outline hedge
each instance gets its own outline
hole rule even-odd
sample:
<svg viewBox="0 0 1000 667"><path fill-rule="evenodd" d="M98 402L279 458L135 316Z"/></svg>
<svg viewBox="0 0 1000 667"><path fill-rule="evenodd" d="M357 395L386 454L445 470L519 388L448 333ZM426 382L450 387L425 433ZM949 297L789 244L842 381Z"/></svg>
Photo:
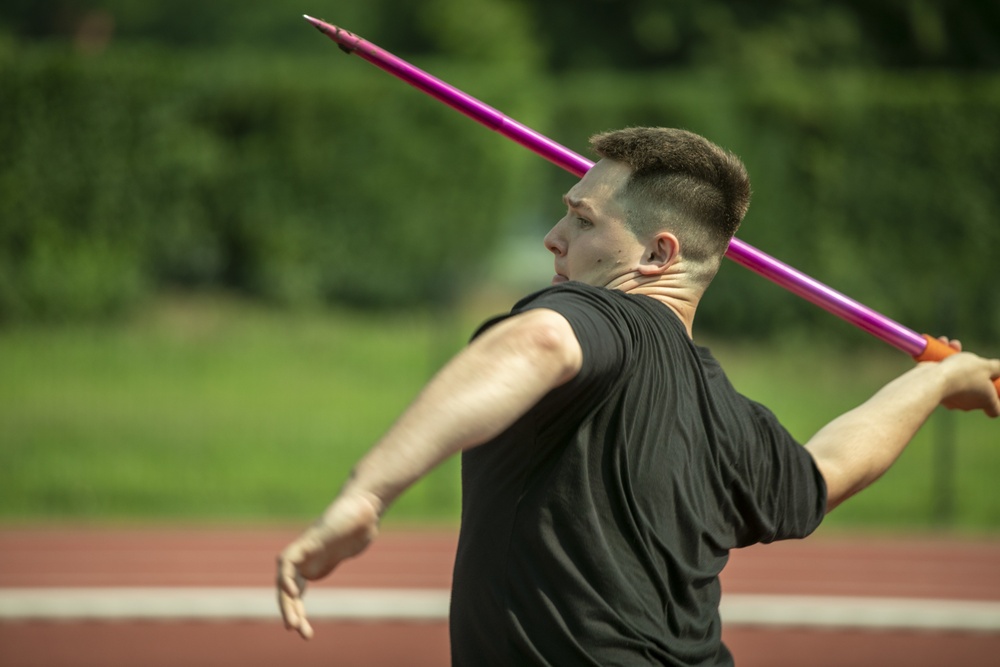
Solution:
<svg viewBox="0 0 1000 667"><path fill-rule="evenodd" d="M112 51L90 59L51 49L32 48L0 61L0 198L0 321L54 320L120 312L150 292L168 286L224 286L285 304L336 300L387 306L449 299L483 265L503 233L512 191L521 189L534 161L526 154L407 87L331 50L331 60L279 62L245 55L203 58L159 52ZM517 108L519 92L501 76L477 80L482 93Z"/></svg>

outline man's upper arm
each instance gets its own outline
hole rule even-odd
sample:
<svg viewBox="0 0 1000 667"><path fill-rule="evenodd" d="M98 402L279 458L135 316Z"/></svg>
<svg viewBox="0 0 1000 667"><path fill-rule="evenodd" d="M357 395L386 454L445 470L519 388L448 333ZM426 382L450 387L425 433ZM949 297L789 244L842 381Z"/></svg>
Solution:
<svg viewBox="0 0 1000 667"><path fill-rule="evenodd" d="M489 328L476 339L477 344L493 347L497 352L501 351L527 355L540 366L538 370L552 376L552 388L572 380L579 372L583 362L583 351L574 331L568 320L558 312L547 308L535 308L507 318Z"/></svg>
<svg viewBox="0 0 1000 667"><path fill-rule="evenodd" d="M476 334L477 338L513 322L531 323L523 331L533 331L533 339L539 348L559 352L552 355L563 360L560 382L549 387L560 389L548 397L542 422L547 423L549 419L556 419L568 409L585 410L603 401L612 387L621 380L624 371L631 362L632 338L620 301L614 291L567 283L530 296L515 305L512 314L488 322Z"/></svg>

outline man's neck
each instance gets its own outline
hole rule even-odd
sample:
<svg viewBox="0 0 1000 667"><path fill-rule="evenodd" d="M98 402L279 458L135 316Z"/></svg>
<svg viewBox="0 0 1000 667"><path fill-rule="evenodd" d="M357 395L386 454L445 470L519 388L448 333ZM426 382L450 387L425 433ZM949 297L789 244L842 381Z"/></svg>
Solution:
<svg viewBox="0 0 1000 667"><path fill-rule="evenodd" d="M644 276L637 274L632 274L611 282L607 287L631 294L645 295L659 302L674 312L684 325L689 338L693 338L693 324L697 308L703 291L692 287L681 276L674 274L651 276Z"/></svg>

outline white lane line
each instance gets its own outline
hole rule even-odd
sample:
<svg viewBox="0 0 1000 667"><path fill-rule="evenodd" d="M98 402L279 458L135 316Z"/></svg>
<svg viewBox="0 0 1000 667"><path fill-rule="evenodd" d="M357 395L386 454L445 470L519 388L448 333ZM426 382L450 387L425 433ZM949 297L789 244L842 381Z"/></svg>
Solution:
<svg viewBox="0 0 1000 667"><path fill-rule="evenodd" d="M73 619L136 620L230 620L279 619L276 590L268 588L228 588L70 588L0 589L0 620L69 620ZM447 618L450 592L445 589L339 589L312 589L306 593L307 610L311 618L326 619L438 621Z"/></svg>
<svg viewBox="0 0 1000 667"><path fill-rule="evenodd" d="M735 626L838 628L969 631L994 633L1000 631L1000 602L909 598L817 596L731 594L723 596L719 611L724 625Z"/></svg>
<svg viewBox="0 0 1000 667"><path fill-rule="evenodd" d="M225 588L0 588L0 621L47 620L191 620L214 621L247 620L278 620L275 592L269 588ZM1000 632L1000 602L897 598L731 594L723 597L720 612L725 626L836 628ZM305 601L311 618L332 620L441 622L447 619L450 593L445 589L391 589L329 588L309 590Z"/></svg>

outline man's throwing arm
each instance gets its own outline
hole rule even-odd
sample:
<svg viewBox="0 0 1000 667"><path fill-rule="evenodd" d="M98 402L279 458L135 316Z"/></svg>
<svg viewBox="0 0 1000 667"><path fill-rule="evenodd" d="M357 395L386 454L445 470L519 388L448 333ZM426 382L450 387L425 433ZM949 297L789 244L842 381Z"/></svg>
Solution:
<svg viewBox="0 0 1000 667"><path fill-rule="evenodd" d="M550 309L534 309L506 319L487 330L457 355L435 376L389 430L356 465L348 481L320 519L284 549L278 559L277 581L279 604L286 627L309 639L314 632L306 617L302 598L306 581L325 577L343 560L361 553L377 535L379 519L391 503L406 489L449 456L491 440L520 418L550 391L574 378L582 365L582 350L566 318Z"/></svg>

